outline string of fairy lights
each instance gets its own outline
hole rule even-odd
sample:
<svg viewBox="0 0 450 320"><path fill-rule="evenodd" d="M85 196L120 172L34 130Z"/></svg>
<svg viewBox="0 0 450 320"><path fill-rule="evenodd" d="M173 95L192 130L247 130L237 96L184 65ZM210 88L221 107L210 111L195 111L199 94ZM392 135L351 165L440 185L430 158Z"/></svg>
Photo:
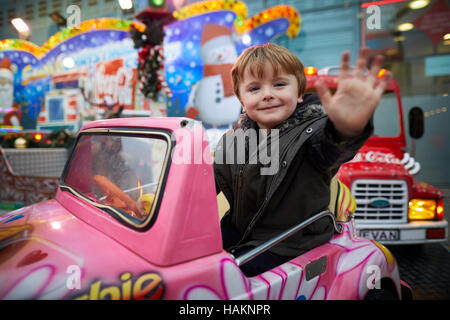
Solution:
<svg viewBox="0 0 450 320"><path fill-rule="evenodd" d="M243 34L265 23L282 17L288 19L290 25L286 33L291 39L298 35L301 24L300 14L292 7L288 5L277 5L271 8L265 10L247 19L247 7L244 2L236 0L213 0L209 1L197 2L181 8L173 13L173 16L178 20L183 20L195 16L213 11L222 10L228 10L233 11L236 15L234 23L237 34Z"/></svg>
<svg viewBox="0 0 450 320"><path fill-rule="evenodd" d="M441 114L447 112L447 107L443 106L444 107L437 108L429 111L425 111L424 113L424 117L428 118L429 117L436 116Z"/></svg>
<svg viewBox="0 0 450 320"><path fill-rule="evenodd" d="M117 19L119 18L100 18L96 19L86 20L80 23L79 27L65 28L52 36L40 47L28 41L21 39L6 39L0 41L0 50L17 50L31 52L35 57L40 58L54 48L63 42L77 35L93 30L116 30L129 31L132 24L137 30L145 30L145 25L139 22Z"/></svg>

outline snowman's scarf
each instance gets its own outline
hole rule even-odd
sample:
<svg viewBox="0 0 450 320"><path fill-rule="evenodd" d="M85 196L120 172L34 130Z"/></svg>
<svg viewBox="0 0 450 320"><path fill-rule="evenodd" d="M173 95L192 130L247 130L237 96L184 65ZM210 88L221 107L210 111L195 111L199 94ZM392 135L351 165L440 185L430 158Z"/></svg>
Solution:
<svg viewBox="0 0 450 320"><path fill-rule="evenodd" d="M235 95L233 88L231 74L231 70L233 66L232 64L205 64L203 70L203 77L207 77L211 76L220 75L222 79L224 93L224 97L229 97Z"/></svg>

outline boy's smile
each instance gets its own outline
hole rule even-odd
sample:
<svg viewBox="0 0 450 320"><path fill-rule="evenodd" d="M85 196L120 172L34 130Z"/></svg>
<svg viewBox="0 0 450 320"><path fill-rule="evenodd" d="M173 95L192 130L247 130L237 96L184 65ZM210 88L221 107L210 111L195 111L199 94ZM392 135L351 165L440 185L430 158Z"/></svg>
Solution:
<svg viewBox="0 0 450 320"><path fill-rule="evenodd" d="M302 97L298 97L298 84L295 76L280 70L279 74L274 74L273 67L269 64L265 66L263 74L261 78L254 75L247 69L244 75L243 80L239 86L239 94L241 102L245 109L247 114L252 120L256 121L260 128L265 129L271 129L290 117L295 110L297 103L303 102Z"/></svg>

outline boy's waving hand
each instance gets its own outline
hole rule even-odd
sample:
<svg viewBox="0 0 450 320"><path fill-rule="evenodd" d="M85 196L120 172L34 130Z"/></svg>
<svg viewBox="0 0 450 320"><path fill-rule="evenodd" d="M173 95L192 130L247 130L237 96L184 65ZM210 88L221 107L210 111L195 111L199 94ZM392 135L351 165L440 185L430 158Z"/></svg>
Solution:
<svg viewBox="0 0 450 320"><path fill-rule="evenodd" d="M337 90L333 96L330 91L322 81L318 80L315 85L324 108L342 140L350 139L361 134L372 116L378 104L390 78L390 73L388 72L377 82L378 74L383 62L383 57L379 55L375 57L367 77L363 76L367 67L367 48L361 48L359 54L353 74L351 74L349 61L350 57L349 51L343 52L342 57Z"/></svg>

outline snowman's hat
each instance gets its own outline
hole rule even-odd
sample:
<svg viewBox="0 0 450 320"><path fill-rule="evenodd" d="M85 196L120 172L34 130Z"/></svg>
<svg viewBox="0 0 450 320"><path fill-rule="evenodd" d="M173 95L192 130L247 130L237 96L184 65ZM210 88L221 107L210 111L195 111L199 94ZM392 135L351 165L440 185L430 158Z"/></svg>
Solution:
<svg viewBox="0 0 450 320"><path fill-rule="evenodd" d="M12 65L10 59L6 57L0 61L0 78L10 80L8 81L13 81L13 70Z"/></svg>
<svg viewBox="0 0 450 320"><path fill-rule="evenodd" d="M230 28L221 25L215 24L205 24L203 28L202 35L201 46L211 40L221 36L231 36L232 32Z"/></svg>

